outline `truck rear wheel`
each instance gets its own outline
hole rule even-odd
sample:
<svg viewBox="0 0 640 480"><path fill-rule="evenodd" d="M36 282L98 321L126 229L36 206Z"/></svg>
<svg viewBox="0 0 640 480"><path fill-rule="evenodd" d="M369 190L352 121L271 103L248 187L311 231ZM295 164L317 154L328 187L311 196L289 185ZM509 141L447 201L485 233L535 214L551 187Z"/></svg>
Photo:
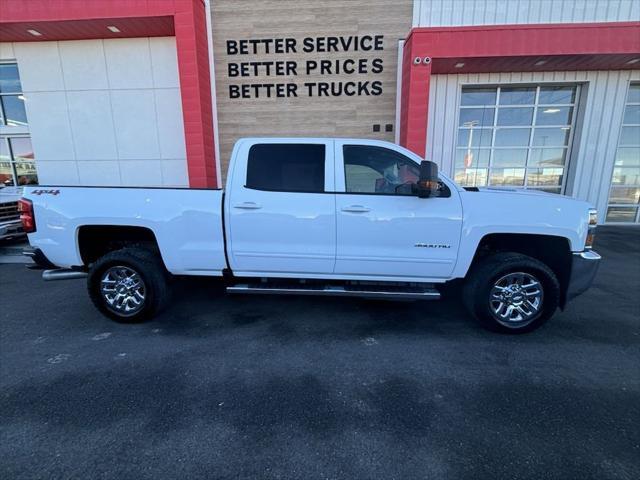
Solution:
<svg viewBox="0 0 640 480"><path fill-rule="evenodd" d="M505 252L485 257L472 267L465 284L464 293L464 301L471 314L485 327L493 331L516 334L530 332L540 327L554 314L559 304L560 286L557 277L547 265L534 258L522 254Z"/></svg>
<svg viewBox="0 0 640 480"><path fill-rule="evenodd" d="M136 323L151 318L165 306L170 296L170 292L167 281L168 275L158 255L144 248L130 247L110 252L96 261L90 269L87 281L88 292L93 303L103 314L118 322L125 323Z"/></svg>

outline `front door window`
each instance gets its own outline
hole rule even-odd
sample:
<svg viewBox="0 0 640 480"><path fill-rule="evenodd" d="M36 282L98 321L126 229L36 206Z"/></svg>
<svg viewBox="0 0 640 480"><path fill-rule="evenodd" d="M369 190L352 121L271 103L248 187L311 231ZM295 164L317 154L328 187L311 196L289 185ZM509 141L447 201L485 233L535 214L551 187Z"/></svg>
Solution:
<svg viewBox="0 0 640 480"><path fill-rule="evenodd" d="M346 192L351 193L390 194L404 195L411 194L410 185L416 183L419 178L419 165L397 152L383 147L354 145L344 145L343 150Z"/></svg>

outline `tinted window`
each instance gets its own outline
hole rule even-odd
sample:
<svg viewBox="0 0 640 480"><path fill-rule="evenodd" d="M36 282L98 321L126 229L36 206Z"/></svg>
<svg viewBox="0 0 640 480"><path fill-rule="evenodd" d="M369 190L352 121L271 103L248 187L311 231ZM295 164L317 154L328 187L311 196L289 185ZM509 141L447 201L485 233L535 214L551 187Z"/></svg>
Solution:
<svg viewBox="0 0 640 480"><path fill-rule="evenodd" d="M419 166L414 162L400 153L383 147L367 146L345 145L343 151L345 173L346 191L356 193L393 194L411 194L410 184L419 181Z"/></svg>
<svg viewBox="0 0 640 480"><path fill-rule="evenodd" d="M316 144L257 144L250 147L247 170L247 187L255 189L273 191L306 192L316 193L324 191L325 177L325 146Z"/></svg>

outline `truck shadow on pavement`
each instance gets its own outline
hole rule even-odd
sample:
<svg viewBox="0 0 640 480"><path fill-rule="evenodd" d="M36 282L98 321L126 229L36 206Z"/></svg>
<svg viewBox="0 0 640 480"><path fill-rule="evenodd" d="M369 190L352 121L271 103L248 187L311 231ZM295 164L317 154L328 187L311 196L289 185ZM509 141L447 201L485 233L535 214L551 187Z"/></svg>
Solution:
<svg viewBox="0 0 640 480"><path fill-rule="evenodd" d="M484 332L473 321L462 305L460 298L445 298L440 301L389 301L368 299L306 296L225 294L224 289L220 282L208 279L180 278L173 285L173 298L171 306L154 320L167 334L200 336L228 329L263 329L276 339L284 342L296 340L301 337L359 337L380 334L403 334L428 335L455 331Z"/></svg>

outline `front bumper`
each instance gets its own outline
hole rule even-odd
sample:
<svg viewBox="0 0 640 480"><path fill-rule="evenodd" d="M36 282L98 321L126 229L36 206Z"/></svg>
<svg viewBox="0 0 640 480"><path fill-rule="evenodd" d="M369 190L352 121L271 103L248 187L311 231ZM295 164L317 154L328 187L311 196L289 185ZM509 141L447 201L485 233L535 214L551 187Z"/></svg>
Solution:
<svg viewBox="0 0 640 480"><path fill-rule="evenodd" d="M567 301L571 300L584 292L591 286L599 267L601 256L595 252L590 250L584 250L586 251L573 253L572 260L571 271L566 296Z"/></svg>

